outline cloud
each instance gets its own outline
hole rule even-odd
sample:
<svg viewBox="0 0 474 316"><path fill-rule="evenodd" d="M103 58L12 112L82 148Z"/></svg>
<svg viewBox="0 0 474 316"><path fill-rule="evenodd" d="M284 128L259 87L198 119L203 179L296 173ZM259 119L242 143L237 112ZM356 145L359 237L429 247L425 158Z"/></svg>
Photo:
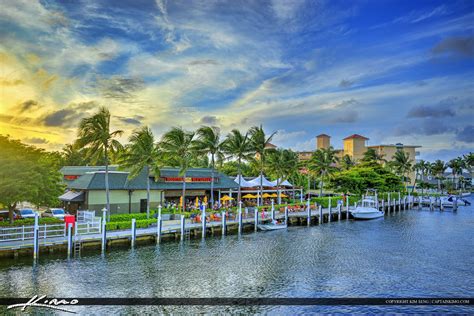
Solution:
<svg viewBox="0 0 474 316"><path fill-rule="evenodd" d="M122 122L127 124L134 125L140 125L142 119L143 121L144 117L139 115L134 115L136 116L130 117L114 116Z"/></svg>
<svg viewBox="0 0 474 316"><path fill-rule="evenodd" d="M35 107L38 107L38 102L34 100L29 100L22 102L19 106L19 112L22 113L26 111L30 110Z"/></svg>
<svg viewBox="0 0 474 316"><path fill-rule="evenodd" d="M30 144L46 144L50 142L46 139L44 138L32 137L30 138L24 138L23 141Z"/></svg>
<svg viewBox="0 0 474 316"><path fill-rule="evenodd" d="M25 83L23 80L19 79L11 80L4 79L0 80L0 85L7 86L14 86L21 85Z"/></svg>
<svg viewBox="0 0 474 316"><path fill-rule="evenodd" d="M449 37L444 39L437 44L431 49L434 54L448 54L459 55L469 57L474 57L474 36L470 36L466 37Z"/></svg>
<svg viewBox="0 0 474 316"><path fill-rule="evenodd" d="M344 79L339 83L339 87L345 88L350 87L354 84L354 81Z"/></svg>
<svg viewBox="0 0 474 316"><path fill-rule="evenodd" d="M347 110L349 111L344 111L344 112L336 116L329 120L330 123L353 123L357 121L358 121L359 117L358 112L354 110Z"/></svg>
<svg viewBox="0 0 474 316"><path fill-rule="evenodd" d="M210 125L217 125L218 123L218 118L215 116L211 116L207 115L209 116L204 116L200 119L199 123L201 124Z"/></svg>
<svg viewBox="0 0 474 316"><path fill-rule="evenodd" d="M188 64L192 66L197 65L216 65L220 64L215 60L211 59L208 59L204 60L194 60L188 63Z"/></svg>
<svg viewBox="0 0 474 316"><path fill-rule="evenodd" d="M452 126L447 125L441 120L430 118L428 118L421 121L417 122L406 123L398 126L395 130L395 136L416 135L423 135L427 136L444 134L454 132L457 130Z"/></svg>
<svg viewBox="0 0 474 316"><path fill-rule="evenodd" d="M408 112L407 117L410 118L417 118L438 117L450 117L455 116L455 113L452 109L438 106L426 106L420 105L422 106L417 106L413 108Z"/></svg>
<svg viewBox="0 0 474 316"><path fill-rule="evenodd" d="M112 78L99 80L99 89L101 94L106 98L118 100L124 102L132 102L136 101L137 93L145 87L144 79L136 78L114 77Z"/></svg>
<svg viewBox="0 0 474 316"><path fill-rule="evenodd" d="M75 110L71 109L60 109L62 110L55 111L45 115L41 118L40 117L39 121L46 126L55 127L70 125L74 122L78 121L79 119L78 114Z"/></svg>
<svg viewBox="0 0 474 316"><path fill-rule="evenodd" d="M468 143L474 143L474 125L468 125L458 131L456 135L456 140Z"/></svg>

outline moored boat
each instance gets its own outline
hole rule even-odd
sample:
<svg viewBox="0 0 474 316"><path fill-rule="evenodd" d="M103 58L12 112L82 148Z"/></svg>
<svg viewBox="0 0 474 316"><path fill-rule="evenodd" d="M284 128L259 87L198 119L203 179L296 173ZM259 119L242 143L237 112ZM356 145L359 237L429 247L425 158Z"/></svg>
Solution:
<svg viewBox="0 0 474 316"><path fill-rule="evenodd" d="M353 217L356 219L366 220L379 218L384 216L384 211L380 211L377 209L376 202L372 199L365 198L360 202L359 202L354 210L350 211Z"/></svg>

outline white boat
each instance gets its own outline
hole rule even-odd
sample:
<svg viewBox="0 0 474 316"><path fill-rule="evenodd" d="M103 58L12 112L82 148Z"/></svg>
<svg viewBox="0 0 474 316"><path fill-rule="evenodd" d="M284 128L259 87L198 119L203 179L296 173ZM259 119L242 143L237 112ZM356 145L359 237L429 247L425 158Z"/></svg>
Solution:
<svg viewBox="0 0 474 316"><path fill-rule="evenodd" d="M359 202L354 210L350 211L350 212L355 219L362 219L366 220L379 218L384 216L384 211L379 211L377 208L375 200L371 198L365 198L360 202Z"/></svg>
<svg viewBox="0 0 474 316"><path fill-rule="evenodd" d="M262 231L269 231L274 230L287 229L287 227L288 227L286 223L280 224L271 223L267 224L261 224L257 225L258 229Z"/></svg>
<svg viewBox="0 0 474 316"><path fill-rule="evenodd" d="M451 195L452 196L444 196L440 198L442 206L446 208L453 208L454 206L455 200L457 205L458 206L466 206L471 204L470 202L465 199L455 196Z"/></svg>
<svg viewBox="0 0 474 316"><path fill-rule="evenodd" d="M471 195L471 192L464 192L462 193L461 194L462 197L467 197Z"/></svg>

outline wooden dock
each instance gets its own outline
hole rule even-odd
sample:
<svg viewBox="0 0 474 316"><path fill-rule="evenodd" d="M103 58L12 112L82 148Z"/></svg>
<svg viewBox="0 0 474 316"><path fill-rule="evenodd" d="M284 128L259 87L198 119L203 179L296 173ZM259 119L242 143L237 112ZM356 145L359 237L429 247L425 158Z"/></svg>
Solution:
<svg viewBox="0 0 474 316"><path fill-rule="evenodd" d="M255 221L255 213L242 214L240 221L238 213L233 219L220 220L203 223L193 223L183 219L159 222L151 227L136 229L132 220L132 230L108 231L104 233L75 236L54 237L38 240L39 249L36 256L50 253L63 252L68 254L68 256L77 255L83 250L92 249L98 249L104 252L118 246L134 246L142 244L159 243L166 240L184 240L192 238L203 238L210 236L258 231ZM350 207L341 205L336 208L328 208L324 209L311 205L309 212L307 206L304 211L297 212L283 211L274 211L273 217L278 220L287 220L288 226L309 226L350 219ZM5 257L15 258L19 256L33 256L34 243L33 239L23 241L14 241L0 242L0 257ZM404 197L396 200L379 202L379 208L388 214L414 208L415 205L420 205L414 198ZM258 223L269 223L272 219L272 212L266 212L263 218L259 211L258 215Z"/></svg>

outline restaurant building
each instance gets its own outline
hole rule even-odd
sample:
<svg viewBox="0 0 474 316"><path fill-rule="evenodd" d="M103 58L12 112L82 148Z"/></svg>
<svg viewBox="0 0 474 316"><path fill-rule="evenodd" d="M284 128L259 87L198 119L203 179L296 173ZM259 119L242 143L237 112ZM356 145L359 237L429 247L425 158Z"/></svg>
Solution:
<svg viewBox="0 0 474 316"><path fill-rule="evenodd" d="M105 183L105 167L68 166L61 169L64 181L67 186L67 192L58 198L64 202L64 206L70 211L83 210L93 210L98 211L104 208L106 204ZM147 174L145 168L136 178L129 178L129 171L119 171L117 166L109 166L109 173L110 205L111 214L142 212L146 212L147 196ZM179 174L179 168L162 168L158 177L150 176L150 208L156 208L165 201L179 203L179 199L182 194L183 178ZM203 201L205 196L210 200L211 180L211 169L199 168L192 168L186 172L186 201L193 201L197 198ZM233 179L215 170L214 175L214 198L216 202L220 191L237 190L238 186Z"/></svg>

